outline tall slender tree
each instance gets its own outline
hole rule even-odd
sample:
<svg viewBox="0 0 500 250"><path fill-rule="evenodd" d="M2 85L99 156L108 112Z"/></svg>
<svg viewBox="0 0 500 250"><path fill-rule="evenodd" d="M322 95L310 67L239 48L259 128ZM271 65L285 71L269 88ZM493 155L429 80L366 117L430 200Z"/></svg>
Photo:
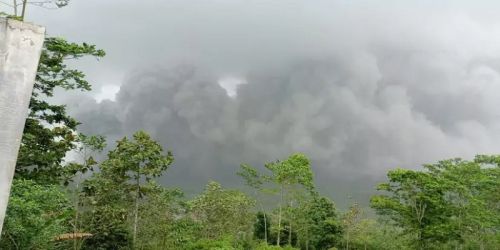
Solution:
<svg viewBox="0 0 500 250"><path fill-rule="evenodd" d="M153 178L161 176L173 162L173 154L169 151L164 153L161 145L154 141L145 131L139 131L133 134L133 140L130 140L125 137L117 142L116 148L108 153L108 159L102 163L102 168L103 172L112 176L115 181L127 183L128 191L133 193L134 206L133 213L133 245L136 242L139 219L139 204L142 196L147 193L146 184L151 184Z"/></svg>
<svg viewBox="0 0 500 250"><path fill-rule="evenodd" d="M102 152L106 146L105 138L101 136L87 136L83 134L79 134L79 146L74 150L79 159L66 165L63 169L66 173L64 176L64 183L72 194L74 210L74 216L71 222L74 234L80 233L83 229L83 226L81 220L81 190L81 185L84 180L84 176L87 172L94 171L94 168L97 167L98 163L95 159L95 154ZM75 250L82 249L84 238L75 237L73 239L73 249ZM69 186L70 181L74 185Z"/></svg>
<svg viewBox="0 0 500 250"><path fill-rule="evenodd" d="M258 196L259 196L259 192L263 191L265 180L265 176L263 176L254 168L246 164L240 164L240 170L237 174L242 177L245 181L246 185L254 190L254 195L263 217L264 231L264 241L268 244L268 220L264 205L260 200Z"/></svg>
<svg viewBox="0 0 500 250"><path fill-rule="evenodd" d="M278 212L277 240L276 245L280 245L281 236L283 208L285 201L285 194L292 186L297 185L304 188L309 191L314 190L313 177L313 173L311 169L310 162L308 158L303 154L297 153L292 155L283 161L278 161L266 164L265 167L273 173L269 178L279 186L279 190L280 196ZM289 237L291 236L292 230L290 227L289 232Z"/></svg>

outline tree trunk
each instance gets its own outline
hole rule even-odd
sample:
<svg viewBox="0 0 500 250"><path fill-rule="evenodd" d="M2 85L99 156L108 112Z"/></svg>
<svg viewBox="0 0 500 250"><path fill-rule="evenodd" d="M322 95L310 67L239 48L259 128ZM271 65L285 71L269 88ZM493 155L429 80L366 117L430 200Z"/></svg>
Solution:
<svg viewBox="0 0 500 250"><path fill-rule="evenodd" d="M75 216L74 227L73 232L76 233L79 231L79 227L78 223L79 217L79 197L78 195L79 183L76 183L75 194L74 192L75 198L75 202L74 207L75 205ZM78 250L78 245L77 247L78 239L75 237L73 246L74 250Z"/></svg>
<svg viewBox="0 0 500 250"><path fill-rule="evenodd" d="M21 16L21 20L24 21L25 13L27 5L27 0L23 0L22 9Z"/></svg>
<svg viewBox="0 0 500 250"><path fill-rule="evenodd" d="M268 243L267 226L267 219L266 212L265 212L263 204L261 202L257 202L260 204L261 210L263 212L264 220L264 236L266 244ZM257 200L258 196L257 190L253 191L255 192L254 194Z"/></svg>
<svg viewBox="0 0 500 250"><path fill-rule="evenodd" d="M264 236L266 244L266 246L268 242L267 229L267 219L265 211L263 211L264 219L264 230L265 228Z"/></svg>
<svg viewBox="0 0 500 250"><path fill-rule="evenodd" d="M424 249L423 246L421 234L421 229L420 227L417 233L417 237L418 241L417 240L418 248L419 249L421 250Z"/></svg>
<svg viewBox="0 0 500 250"><path fill-rule="evenodd" d="M347 230L346 235L346 250L349 250L349 230Z"/></svg>
<svg viewBox="0 0 500 250"><path fill-rule="evenodd" d="M293 216L290 216L289 221L289 237L288 242L291 247L292 244L292 219L291 217ZM292 205L292 200L290 200L290 210L292 209L293 203Z"/></svg>
<svg viewBox="0 0 500 250"><path fill-rule="evenodd" d="M18 13L17 8L17 0L13 0L13 4L14 16L17 16Z"/></svg>
<svg viewBox="0 0 500 250"><path fill-rule="evenodd" d="M280 242L281 228L282 208L283 196L283 184L281 185L280 196L279 210L278 221L278 227L277 242L277 246L280 246Z"/></svg>
<svg viewBox="0 0 500 250"><path fill-rule="evenodd" d="M19 250L19 248L16 242L10 233L7 232L5 235L9 236L9 238L15 247L16 250Z"/></svg>
<svg viewBox="0 0 500 250"><path fill-rule="evenodd" d="M139 177L136 177L136 195L135 200L134 217L133 236L133 243L134 249L136 246L137 233L138 223L138 217L139 199L139 194L140 188Z"/></svg>
<svg viewBox="0 0 500 250"><path fill-rule="evenodd" d="M307 226L306 229L306 250L309 250L309 232Z"/></svg>

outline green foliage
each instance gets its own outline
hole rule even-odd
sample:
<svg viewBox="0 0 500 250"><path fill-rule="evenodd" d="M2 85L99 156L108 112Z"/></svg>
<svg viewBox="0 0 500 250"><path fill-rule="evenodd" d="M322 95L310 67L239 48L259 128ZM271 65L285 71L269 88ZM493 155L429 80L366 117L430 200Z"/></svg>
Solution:
<svg viewBox="0 0 500 250"><path fill-rule="evenodd" d="M265 193L265 185L269 178L261 174L254 168L246 164L241 164L239 172L236 174L243 178L247 186L253 189L255 198L259 207L260 211L257 217L258 220L254 226L254 237L264 240L265 242L269 242L270 228L270 221L268 216L265 211L263 202L259 202L259 194ZM259 228L257 223L261 223Z"/></svg>
<svg viewBox="0 0 500 250"><path fill-rule="evenodd" d="M190 246L190 244L196 242L203 237L201 235L202 230L202 226L200 223L196 222L191 219L186 217L181 218L176 220L169 226L169 229L166 235L162 235L162 247L157 249L184 249Z"/></svg>
<svg viewBox="0 0 500 250"><path fill-rule="evenodd" d="M496 234L500 220L498 209L498 194L493 193L492 190L498 190L499 182L498 173L499 165L498 157L479 156L473 161L465 161L458 159L441 161L435 164L424 165L426 172L400 169L393 170L388 173L389 182L380 184L378 188L387 194L372 196L371 205L380 214L388 217L398 226L403 228L405 234L414 237L413 243L417 247L436 247L442 244L449 244L453 242L457 244L472 240L482 244L487 244L486 239Z"/></svg>
<svg viewBox="0 0 500 250"><path fill-rule="evenodd" d="M241 170L236 173L245 180L246 185L257 190L261 189L264 183L264 177L260 175L258 171L254 168L246 164L242 164L240 165L240 169Z"/></svg>
<svg viewBox="0 0 500 250"><path fill-rule="evenodd" d="M66 64L66 60L80 58L86 56L101 57L105 55L104 51L96 49L95 45L70 43L61 38L46 38L42 52L29 108L30 112L26 121L16 167L16 178L31 179L41 183L57 184L61 181L65 172L62 165L64 158L69 151L76 148L79 138L75 132L79 123L72 117L67 114L65 106L52 104L47 101L47 97L52 97L56 89L73 90L78 89L87 91L91 89L90 85L85 79L85 74L79 70L70 68Z"/></svg>
<svg viewBox="0 0 500 250"><path fill-rule="evenodd" d="M83 249L128 249L131 244L131 233L128 221L129 207L132 202L132 198L129 193L125 192L127 186L123 183L118 183L102 173L98 173L83 182L81 203L82 213L81 217L83 230L94 235L84 242Z"/></svg>
<svg viewBox="0 0 500 250"><path fill-rule="evenodd" d="M433 243L450 238L455 239L456 235L452 224L448 223L452 213L451 207L448 204L443 194L449 187L437 176L425 172L421 172L410 170L397 169L387 173L391 183L384 183L379 185L378 189L391 193L393 196L384 195L374 196L371 201L372 207L376 209L379 214L387 215L397 223L397 225L405 229L405 233L414 235L416 245Z"/></svg>
<svg viewBox="0 0 500 250"><path fill-rule="evenodd" d="M296 224L293 224L294 228L291 228L292 222L292 221L287 219L283 219L281 223L282 226L280 232L279 230L280 236L280 242L279 246L283 247L288 246L296 246L298 243L298 237L296 227L295 229ZM278 241L277 243L278 235L278 230L272 230L270 235L269 238L269 242L277 246L278 246Z"/></svg>
<svg viewBox="0 0 500 250"><path fill-rule="evenodd" d="M249 234L251 230L252 215L251 210L255 203L243 193L239 191L223 189L219 183L214 182L210 182L206 187L204 192L189 202L190 211L194 219L203 225L203 236L210 239L217 239L227 234L235 236L245 234Z"/></svg>
<svg viewBox="0 0 500 250"><path fill-rule="evenodd" d="M72 199L74 213L71 222L72 228L72 232L84 232L81 218L82 210L81 212L82 201L80 193L82 192L81 185L82 182L85 177L85 173L92 171L97 167L98 163L94 158L94 154L102 152L106 145L105 139L101 136L87 136L80 133L78 146L74 151L75 161L68 163L63 169L64 173L62 176L63 183L68 190ZM83 242L86 238L75 238L71 240L73 249L76 250L81 249ZM71 181L72 185L69 185Z"/></svg>
<svg viewBox="0 0 500 250"><path fill-rule="evenodd" d="M259 240L263 240L266 241L266 235L270 235L271 223L270 219L262 212L259 211L256 215L256 219L254 225L254 238Z"/></svg>
<svg viewBox="0 0 500 250"><path fill-rule="evenodd" d="M141 203L139 209L139 213L138 238L136 247L140 249L179 249L183 242L185 244L191 241L194 241L195 237L189 237L194 225L190 224L185 221L177 221L175 218L183 212L183 208L180 204L180 199L184 195L179 189L166 189L156 184L150 184L148 195ZM180 230L181 234L177 234Z"/></svg>
<svg viewBox="0 0 500 250"><path fill-rule="evenodd" d="M400 235L401 233L399 229L384 222L371 219L360 219L351 229L349 239L349 249L384 249L391 250L410 249L409 239Z"/></svg>
<svg viewBox="0 0 500 250"><path fill-rule="evenodd" d="M259 250L281 250L284 248L277 246L273 245L269 245L263 242L261 243L254 249Z"/></svg>
<svg viewBox="0 0 500 250"><path fill-rule="evenodd" d="M133 140L130 140L125 137L117 142L116 148L108 153L108 159L102 163L102 171L111 176L118 182L127 182L131 181L134 191L137 187L137 183L142 178L147 182L151 181L153 177L159 177L163 172L167 170L169 166L173 161L173 156L171 152L167 152L164 156L162 147L155 141L144 131L139 131L133 134Z"/></svg>
<svg viewBox="0 0 500 250"><path fill-rule="evenodd" d="M79 174L84 174L93 171L96 166L97 168L98 162L94 158L94 154L102 152L106 146L106 142L104 137L100 136L87 136L83 134L79 134L78 140L79 144L75 150L73 150L80 158L80 162L71 162L65 165L62 170L63 172L61 176L64 185L67 186L71 182L75 181L75 177Z"/></svg>
<svg viewBox="0 0 500 250"><path fill-rule="evenodd" d="M190 213L195 220L201 223L203 230L202 235L209 239L218 239L227 233L229 233L235 237L250 234L252 219L251 210L254 205L253 201L240 191L223 189L219 183L214 182L210 182L206 187L204 192L189 202Z"/></svg>
<svg viewBox="0 0 500 250"><path fill-rule="evenodd" d="M300 248L296 248L289 246L280 247L280 246L269 245L264 243L261 243L255 247L255 250L295 250Z"/></svg>
<svg viewBox="0 0 500 250"><path fill-rule="evenodd" d="M22 180L16 179L13 183L11 190L11 197L8 206L0 242L0 249L54 249L55 245L53 240L58 234L66 233L69 228L68 222L72 211L70 203L64 193L60 191L59 187L51 185L45 186L36 184L35 182L28 180Z"/></svg>
<svg viewBox="0 0 500 250"><path fill-rule="evenodd" d="M148 186L152 184L152 178L161 176L168 168L173 161L173 155L169 150L164 156L162 147L155 141L144 131L139 131L134 133L132 142L125 137L117 143L116 149L109 152L107 160L102 165L102 171L119 183L129 187L124 190L134 194L134 206L133 215L134 219L133 226L133 243L136 244L138 226L139 224L139 213L140 199L146 195L149 191ZM140 184L143 179L147 185Z"/></svg>
<svg viewBox="0 0 500 250"><path fill-rule="evenodd" d="M310 190L314 189L313 176L313 172L312 172L309 159L303 154L296 153L290 156L284 161L279 161L272 163L266 164L266 168L272 172L272 180L281 185L293 185L298 184L303 186Z"/></svg>
<svg viewBox="0 0 500 250"><path fill-rule="evenodd" d="M342 225L340 224L335 206L333 202L327 198L314 195L311 199L306 202L302 203L298 210L300 215L298 221L299 239L302 247L306 247L310 249L327 249L339 245L342 235Z"/></svg>
<svg viewBox="0 0 500 250"><path fill-rule="evenodd" d="M185 249L188 250L239 250L243 248L234 247L234 240L229 236L225 236L227 237L222 237L219 239L211 239L203 238L189 244Z"/></svg>
<svg viewBox="0 0 500 250"><path fill-rule="evenodd" d="M126 215L126 211L121 210L111 206L102 206L93 210L91 214L85 214L90 217L86 221L91 222L84 227L87 228L87 232L91 232L93 236L85 240L82 249L95 250L120 249L131 249L131 234L127 224L123 219Z"/></svg>
<svg viewBox="0 0 500 250"><path fill-rule="evenodd" d="M304 154L296 153L298 154L293 154L283 161L278 161L266 164L265 167L272 172L272 175L265 178L275 183L279 187L280 193L279 208L277 218L278 216L278 221L275 234L276 234L276 245L279 246L283 245L282 234L283 229L282 225L283 207L286 203L289 210L294 208L292 207L293 201L292 197L293 195L301 197L302 193L302 188L305 188L307 191L312 193L314 190L313 173L310 165L310 161ZM291 218L287 218L289 219L288 239L287 243L292 244L293 229L290 227L294 223Z"/></svg>
<svg viewBox="0 0 500 250"><path fill-rule="evenodd" d="M251 249L252 243L253 245L251 232L252 228L252 215L251 210L254 205L254 201L249 198L243 193L239 191L223 189L219 183L213 182L209 182L203 193L186 203L188 209L186 216L191 222L198 226L196 232L191 231L191 235L196 234L194 238L179 249Z"/></svg>
<svg viewBox="0 0 500 250"><path fill-rule="evenodd" d="M133 141L125 138L118 141L116 148L108 153L108 158L101 165L101 173L97 173L91 178L84 182L83 193L85 202L85 206L89 208L85 216L88 225L94 226L87 228L102 238L94 237L86 242L86 248L105 249L107 245L117 244L125 248L130 245L130 235L134 245L139 244L137 240L138 230L140 230L141 207L146 206L141 204L150 194L152 201L147 205L152 206L168 201L168 192L159 187L154 183L153 178L161 175L174 160L170 151L163 155L163 148L145 132L140 131L133 134Z"/></svg>
<svg viewBox="0 0 500 250"><path fill-rule="evenodd" d="M0 17L4 17L10 19L16 20L19 21L23 21L23 18L20 16L12 15L5 12L0 12Z"/></svg>
<svg viewBox="0 0 500 250"><path fill-rule="evenodd" d="M343 226L344 230L344 239L346 248L349 248L351 241L352 234L359 230L360 225L361 227L361 222L363 214L363 210L360 208L359 204L355 202L343 216L342 221Z"/></svg>

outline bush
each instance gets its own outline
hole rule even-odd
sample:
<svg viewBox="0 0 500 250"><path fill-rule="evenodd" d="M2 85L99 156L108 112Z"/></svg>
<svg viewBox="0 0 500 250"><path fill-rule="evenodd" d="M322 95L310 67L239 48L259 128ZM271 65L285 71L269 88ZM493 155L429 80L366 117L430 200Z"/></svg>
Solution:
<svg viewBox="0 0 500 250"><path fill-rule="evenodd" d="M70 203L66 196L57 186L51 185L41 185L29 180L14 180L11 191L11 193L0 242L0 249L52 249L56 248L53 240L58 234L66 233L69 229L68 220L71 218L72 212Z"/></svg>
<svg viewBox="0 0 500 250"><path fill-rule="evenodd" d="M296 250L299 248L294 248L290 246L285 246L281 247L273 245L269 245L264 242L260 243L255 249L256 250Z"/></svg>

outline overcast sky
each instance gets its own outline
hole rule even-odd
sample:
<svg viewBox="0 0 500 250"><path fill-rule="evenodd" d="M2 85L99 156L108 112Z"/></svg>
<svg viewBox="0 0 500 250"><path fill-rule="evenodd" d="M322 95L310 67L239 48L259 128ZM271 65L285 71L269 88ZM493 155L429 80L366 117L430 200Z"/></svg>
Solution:
<svg viewBox="0 0 500 250"><path fill-rule="evenodd" d="M166 184L181 185L189 191L196 191L211 178L229 185L239 185L234 174L240 162L244 162L259 166L295 152L304 152L312 158L319 189L343 204L349 195L363 200L375 184L383 179L387 170L395 167L418 168L421 164L452 157L470 158L479 153L500 153L500 3L496 1L438 1L266 0L134 0L72 0L69 6L55 11L33 8L28 10L29 20L47 26L48 35L64 37L71 41L94 43L109 54L103 60L85 59L75 64L86 71L94 86L92 93L76 94L63 93L56 100L68 104L72 113L83 122L82 131L106 135L112 140L140 129L146 129L167 148L173 151L176 161L163 180Z"/></svg>

